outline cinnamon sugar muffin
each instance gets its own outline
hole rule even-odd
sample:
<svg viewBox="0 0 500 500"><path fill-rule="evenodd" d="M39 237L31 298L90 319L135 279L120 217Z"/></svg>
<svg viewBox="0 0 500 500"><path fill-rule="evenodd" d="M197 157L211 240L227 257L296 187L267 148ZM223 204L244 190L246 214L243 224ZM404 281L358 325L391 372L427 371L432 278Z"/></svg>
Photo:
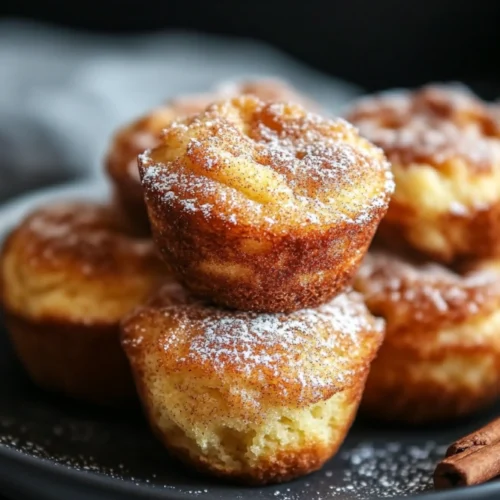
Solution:
<svg viewBox="0 0 500 500"><path fill-rule="evenodd" d="M0 258L1 299L7 328L19 357L32 379L42 387L87 401L109 404L118 403L134 397L135 393L127 361L121 348L119 323L122 317L150 294L165 273L164 266L157 257L151 241L137 239L127 235L112 210L104 206L84 202L53 205L39 209L26 218L7 239Z"/></svg>
<svg viewBox="0 0 500 500"><path fill-rule="evenodd" d="M401 257L379 251L366 256L354 285L364 296L368 307L373 314L386 320L386 339L371 369L362 403L363 411L373 417L407 423L424 423L442 421L474 412L492 403L500 393L500 275L491 271L491 266L478 267L463 274L458 274L438 264L425 263L417 264Z"/></svg>
<svg viewBox="0 0 500 500"><path fill-rule="evenodd" d="M354 418L371 362L383 338L383 323L369 314L359 295L352 292L338 297L316 309L303 310L288 314L261 314L219 309L189 297L178 285L168 284L148 305L139 308L124 321L122 343L130 361L140 397L153 430L172 453L188 464L215 475L249 484L263 484L289 480L319 469L339 448Z"/></svg>
<svg viewBox="0 0 500 500"><path fill-rule="evenodd" d="M263 100L289 101L302 103L310 109L317 108L316 104L300 94L293 88L284 82L272 79L254 80L223 83L208 93L190 95L173 99L163 105L152 110L147 114L117 131L112 140L105 161L106 170L114 185L117 204L121 209L123 214L140 233L149 233L149 225L137 165L137 156L149 148L153 148L159 144L159 137L163 129L175 119L181 118L204 110L211 103L217 100L245 94L255 95Z"/></svg>
<svg viewBox="0 0 500 500"><path fill-rule="evenodd" d="M297 104L265 103L255 98L246 96L212 105L203 113L175 123L166 129L160 146L139 156L139 166L154 237L163 256L190 290L221 305L239 309L263 312L291 311L320 304L338 294L350 281L387 207L393 183L389 167L381 150L359 136L354 128L341 119L329 120L308 112Z"/></svg>
<svg viewBox="0 0 500 500"><path fill-rule="evenodd" d="M412 247L436 260L450 262L464 258L482 258L500 255L500 125L494 110L464 88L455 86L429 86L413 92L397 92L361 99L348 114L348 119L360 128L361 133L384 150L392 164L396 183L396 189L387 214L380 227L379 239L384 242Z"/></svg>

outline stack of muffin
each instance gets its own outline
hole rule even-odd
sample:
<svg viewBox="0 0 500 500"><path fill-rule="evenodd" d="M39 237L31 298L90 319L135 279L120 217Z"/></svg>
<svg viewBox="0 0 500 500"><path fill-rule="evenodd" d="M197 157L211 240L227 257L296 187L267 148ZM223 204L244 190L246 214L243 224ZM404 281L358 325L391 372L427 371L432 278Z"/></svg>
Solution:
<svg viewBox="0 0 500 500"><path fill-rule="evenodd" d="M387 209L394 184L388 163L382 151L360 136L356 129L341 119L330 120L309 112L296 102L302 99L282 84L259 82L224 88L214 94L173 102L117 133L106 162L115 186L114 202L107 206L73 202L37 209L12 232L3 249L1 265L3 308L14 346L32 378L43 387L94 402L114 403L128 400L134 393L128 365L152 428L172 453L191 465L220 476L251 483L284 481L318 469L340 446L355 415L371 364L384 337L383 321L370 315L360 295L348 288Z"/></svg>
<svg viewBox="0 0 500 500"><path fill-rule="evenodd" d="M411 92L392 92L362 99L353 106L348 116L363 135L383 149L392 165L396 186L387 214L380 226L373 249L363 264L354 286L362 292L372 313L385 318L387 325L386 340L372 368L364 396L363 409L369 416L405 423L424 423L449 420L483 408L498 399L500 391L500 164L500 114L497 107L483 102L464 87L433 85Z"/></svg>
<svg viewBox="0 0 500 500"><path fill-rule="evenodd" d="M362 132L340 119L330 120L305 110L315 106L282 83L260 81L222 87L212 93L176 99L116 133L105 161L115 192L107 205L73 201L39 208L16 227L4 244L0 265L2 307L13 343L30 376L42 387L94 403L119 404L133 400L138 393L152 427L169 450L189 464L220 476L255 484L282 481L316 470L335 453L346 435L363 394L362 409L371 417L407 423L422 423L453 418L482 408L497 398L500 391L500 112L462 88L434 86L411 92L395 92L360 100L347 116ZM387 326L387 339L372 365L384 335L384 319ZM381 220L374 244L366 253Z"/></svg>

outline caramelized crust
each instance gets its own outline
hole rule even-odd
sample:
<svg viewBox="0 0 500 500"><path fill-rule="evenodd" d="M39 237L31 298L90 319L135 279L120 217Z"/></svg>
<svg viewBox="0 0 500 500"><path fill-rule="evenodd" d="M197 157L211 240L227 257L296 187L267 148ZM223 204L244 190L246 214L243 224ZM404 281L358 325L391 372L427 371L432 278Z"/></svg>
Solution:
<svg viewBox="0 0 500 500"><path fill-rule="evenodd" d="M387 326L386 341L372 366L362 404L365 412L382 419L413 423L442 421L476 411L495 400L500 393L500 340L498 336L500 325L500 274L477 268L460 275L437 264L416 263L402 257L378 251L367 256L355 281L355 287L364 295L367 305L373 314L385 318Z"/></svg>
<svg viewBox="0 0 500 500"><path fill-rule="evenodd" d="M114 185L116 199L122 211L136 229L143 233L149 233L149 224L144 203L144 199L137 166L137 156L147 149L156 147L160 142L159 137L163 129L169 125L172 121L204 110L210 103L224 98L228 98L244 94L254 95L265 101L272 100L297 102L302 103L310 109L317 108L316 104L309 100L287 84L279 80L267 79L236 82L226 82L215 88L212 92L175 98L163 105L152 110L146 115L118 130L114 136L108 150L105 162L106 170Z"/></svg>
<svg viewBox="0 0 500 500"><path fill-rule="evenodd" d="M464 88L450 86L428 86L414 92L394 92L359 100L347 118L358 126L362 134L384 150L392 164L396 183L396 189L386 217L382 223L380 238L389 243L406 244L433 258L446 262L467 258L484 258L498 255L500 250L500 122L494 110Z"/></svg>
<svg viewBox="0 0 500 500"><path fill-rule="evenodd" d="M265 312L286 311L317 305L330 299L348 284L386 209L393 184L387 163L381 151L359 137L355 129L342 120L328 120L307 112L298 105L266 103L250 97L242 97L210 106L204 113L173 124L165 130L161 146L139 157L139 165L153 232L160 251L186 286L196 293L225 306Z"/></svg>
<svg viewBox="0 0 500 500"><path fill-rule="evenodd" d="M168 448L187 462L214 474L248 483L264 483L288 480L319 468L339 447L354 417L370 364L383 338L383 323L371 317L358 294L342 295L322 307L285 314L261 314L219 309L195 299L174 283L169 283L147 304L134 311L122 324L122 343L130 362L140 396L153 429Z"/></svg>
<svg viewBox="0 0 500 500"><path fill-rule="evenodd" d="M138 239L127 235L111 208L84 202L54 205L40 209L28 216L10 235L4 245L0 260L1 299L12 341L22 362L36 383L45 388L93 402L112 403L131 397L134 392L128 367L119 342L119 323L122 317L143 300L156 288L165 273L164 266L157 257L151 241Z"/></svg>

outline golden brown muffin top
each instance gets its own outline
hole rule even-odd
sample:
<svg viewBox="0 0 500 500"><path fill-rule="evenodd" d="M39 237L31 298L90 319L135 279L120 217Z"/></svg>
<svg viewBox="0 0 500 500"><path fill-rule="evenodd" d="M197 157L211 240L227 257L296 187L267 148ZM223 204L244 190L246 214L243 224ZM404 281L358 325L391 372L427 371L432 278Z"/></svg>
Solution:
<svg viewBox="0 0 500 500"><path fill-rule="evenodd" d="M152 241L129 236L119 219L110 207L89 202L66 202L52 205L38 209L30 215L11 233L4 247L3 254L16 253L16 260L31 269L68 271L89 277L107 276L111 274L120 274L128 270L138 273L155 265L159 266Z"/></svg>
<svg viewBox="0 0 500 500"><path fill-rule="evenodd" d="M253 97L243 96L211 105L204 113L171 124L164 132L161 145L139 156L139 164L146 198L173 210L187 213L196 211L205 215L208 221L213 214L232 223L252 224L273 228L292 225L331 224L339 221L360 224L368 222L375 211L386 206L394 186L388 163L380 150L359 136L356 129L342 119L330 120L308 112L299 105L282 103L265 103Z"/></svg>
<svg viewBox="0 0 500 500"><path fill-rule="evenodd" d="M439 168L444 168L450 160L462 159L472 168L488 171L496 165L500 158L500 124L492 107L482 101L465 87L454 85L429 85L415 91L394 91L360 99L348 113L347 119L359 127L362 134L383 149L390 161L403 165L423 163Z"/></svg>
<svg viewBox="0 0 500 500"><path fill-rule="evenodd" d="M383 323L369 315L360 295L353 292L341 295L316 309L307 309L288 314L261 314L220 309L191 298L178 286L170 284L147 305L136 310L123 324L123 345L132 363L147 363L150 356L157 356L166 376L176 377L189 372L189 376L212 380L221 385L230 385L239 391L254 391L263 399L285 406L304 406L330 397L335 393L353 384L357 377L363 376L383 339Z"/></svg>
<svg viewBox="0 0 500 500"><path fill-rule="evenodd" d="M105 160L108 173L115 179L122 182L125 180L135 185L140 181L137 165L137 155L150 148L157 147L159 140L158 138L165 126L179 116L184 116L183 113L184 106L180 109L173 105L164 105L152 110L151 112L117 131L113 138ZM202 105L200 109L204 109Z"/></svg>
<svg viewBox="0 0 500 500"><path fill-rule="evenodd" d="M366 256L355 281L355 288L364 295L367 304L373 314L383 316L387 321L388 329L391 333L400 330L420 328L432 331L440 327L460 324L470 318L492 312L500 305L500 277L489 270L475 270L461 274L436 263L419 263L391 253L382 251L373 251Z"/></svg>
<svg viewBox="0 0 500 500"><path fill-rule="evenodd" d="M228 99L242 95L252 95L263 101L276 102L291 102L299 104L310 110L316 110L320 107L314 102L306 96L301 94L286 82L278 79L270 78L264 78L255 80L245 80L233 82L224 82L217 87L216 92L218 96L218 100L224 98Z"/></svg>
<svg viewBox="0 0 500 500"><path fill-rule="evenodd" d="M156 147L160 142L159 137L163 129L174 120L188 116L202 111L213 102L225 98L229 98L244 94L254 95L265 101L288 101L301 103L310 109L314 109L318 107L314 102L301 95L287 83L277 79L259 79L233 82L223 82L211 92L188 95L172 99L117 131L113 139L107 154L106 163L109 174L114 178L123 180L124 167L131 182L140 180L137 165L137 156L149 148Z"/></svg>

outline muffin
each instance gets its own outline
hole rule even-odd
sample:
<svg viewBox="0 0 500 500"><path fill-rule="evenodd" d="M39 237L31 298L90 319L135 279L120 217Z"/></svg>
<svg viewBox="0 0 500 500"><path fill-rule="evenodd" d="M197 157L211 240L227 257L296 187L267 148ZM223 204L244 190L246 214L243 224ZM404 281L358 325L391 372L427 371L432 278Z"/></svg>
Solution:
<svg viewBox="0 0 500 500"><path fill-rule="evenodd" d="M465 88L456 86L430 86L411 92L394 92L362 99L356 103L347 118L359 128L361 133L384 150L393 167L396 189L386 216L381 224L377 239L386 244L396 245L402 248L413 248L430 258L447 263L468 259L479 259L497 256L500 252L500 124L492 107L483 102Z"/></svg>
<svg viewBox="0 0 500 500"><path fill-rule="evenodd" d="M418 263L387 252L377 251L366 256L355 282L355 288L362 293L372 314L384 318L386 322L386 339L371 369L362 403L362 409L367 415L390 421L415 424L443 421L472 413L489 405L499 397L500 389L500 274L493 272L491 266L478 266L463 273L458 273L435 263Z"/></svg>
<svg viewBox="0 0 500 500"><path fill-rule="evenodd" d="M109 147L105 161L105 166L109 177L113 183L116 201L122 212L139 234L149 234L149 225L137 165L137 156L149 148L153 148L160 143L159 137L163 129L175 119L184 117L193 113L201 112L211 103L216 100L246 94L255 95L264 100L274 100L298 102L302 103L311 109L318 107L314 102L301 95L289 85L279 80L269 79L222 83L210 93L196 94L172 99L167 103L152 110L147 114L122 128L116 132Z"/></svg>
<svg viewBox="0 0 500 500"><path fill-rule="evenodd" d="M157 257L151 240L136 239L127 235L112 209L97 204L72 202L44 207L29 215L7 238L0 257L0 293L5 322L15 349L22 363L35 383L44 388L86 401L105 404L118 404L134 398L135 391L127 360L120 346L120 320L155 289L165 274L165 267Z"/></svg>
<svg viewBox="0 0 500 500"><path fill-rule="evenodd" d="M139 176L137 164L137 155L149 148L155 147L158 142L158 137L167 124L174 120L178 116L183 114L184 110L175 108L169 105L164 105L152 110L146 115L118 130L112 139L105 160L105 168L113 186L115 205L120 212L123 219L128 221L130 227L136 231L139 236L147 236L150 232L148 218L144 203L144 198Z"/></svg>
<svg viewBox="0 0 500 500"><path fill-rule="evenodd" d="M261 314L220 309L191 297L178 285L170 283L146 305L139 308L123 322L122 344L129 358L140 397L153 430L171 453L201 471L247 484L261 484L286 481L317 470L338 450L349 428L356 412L370 364L383 338L383 323L370 316L358 293L343 294L321 307L285 314Z"/></svg>
<svg viewBox="0 0 500 500"><path fill-rule="evenodd" d="M356 130L342 119L330 120L308 112L297 104L265 103L253 97L245 96L211 105L205 112L174 123L165 130L160 146L139 156L139 167L154 238L161 253L185 286L199 296L209 298L221 306L261 312L286 312L319 305L341 292L350 281L371 241L377 226L386 211L393 185L390 169L381 150L359 136Z"/></svg>

